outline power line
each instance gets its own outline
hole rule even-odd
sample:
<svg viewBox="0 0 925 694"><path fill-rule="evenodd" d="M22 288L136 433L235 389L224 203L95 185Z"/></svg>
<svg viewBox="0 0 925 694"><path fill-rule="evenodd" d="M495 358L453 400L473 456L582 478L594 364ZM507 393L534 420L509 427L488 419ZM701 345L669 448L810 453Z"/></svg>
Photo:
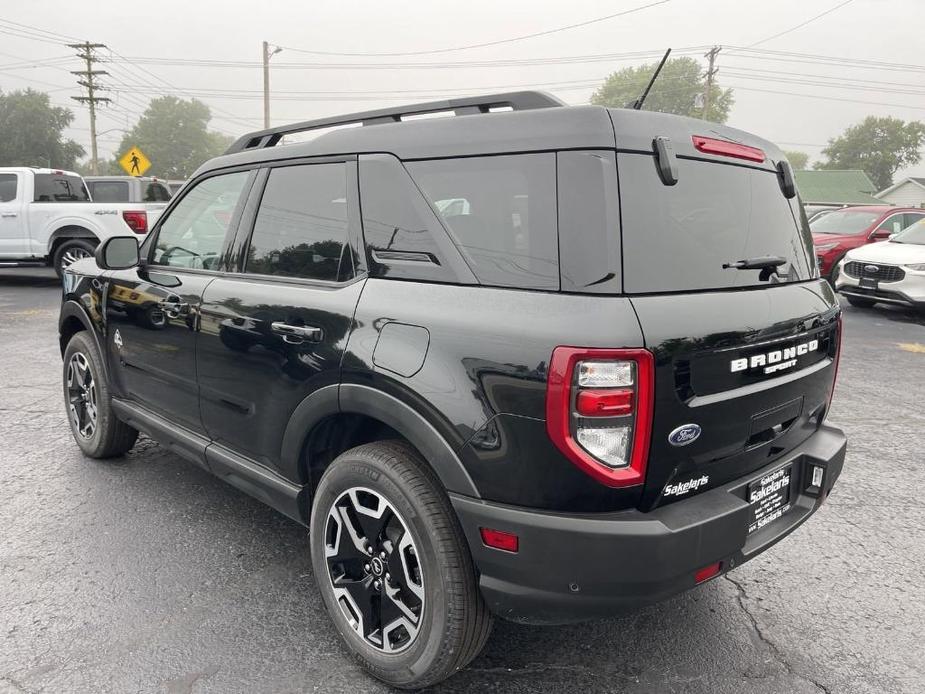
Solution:
<svg viewBox="0 0 925 694"><path fill-rule="evenodd" d="M753 48L753 47L780 37L797 30L825 16L838 10L854 1L855 0L844 0L843 2L790 28L750 44L747 48Z"/></svg>
<svg viewBox="0 0 925 694"><path fill-rule="evenodd" d="M539 32L486 42L446 48L420 51L367 53L368 52L339 52L321 51L281 46L284 50L308 54L319 55L349 57L391 57L439 54L501 45L553 34L578 28L624 16L670 2L672 0L659 0L612 14L577 23Z"/></svg>

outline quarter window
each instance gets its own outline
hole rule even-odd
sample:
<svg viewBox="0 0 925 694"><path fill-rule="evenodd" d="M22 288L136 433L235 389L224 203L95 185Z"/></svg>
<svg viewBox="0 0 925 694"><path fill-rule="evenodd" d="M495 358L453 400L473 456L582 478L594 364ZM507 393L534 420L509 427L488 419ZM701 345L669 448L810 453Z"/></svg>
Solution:
<svg viewBox="0 0 925 694"><path fill-rule="evenodd" d="M243 203L242 194L251 172L244 171L207 178L188 191L161 224L150 263L155 265L201 269L216 269L225 239L239 206Z"/></svg>
<svg viewBox="0 0 925 694"><path fill-rule="evenodd" d="M353 274L347 242L348 223L346 166L343 162L278 167L271 170L257 214L244 268L246 273L335 281L347 278Z"/></svg>
<svg viewBox="0 0 925 694"><path fill-rule="evenodd" d="M466 258L480 282L488 285L543 289L559 289L559 277L556 217L556 185L555 154L544 154L480 157L409 162L407 168L443 221L460 250Z"/></svg>

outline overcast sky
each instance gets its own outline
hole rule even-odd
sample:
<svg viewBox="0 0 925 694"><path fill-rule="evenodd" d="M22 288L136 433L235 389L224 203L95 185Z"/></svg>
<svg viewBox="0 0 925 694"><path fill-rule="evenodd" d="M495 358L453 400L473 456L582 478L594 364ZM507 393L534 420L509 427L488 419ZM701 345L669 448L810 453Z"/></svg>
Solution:
<svg viewBox="0 0 925 694"><path fill-rule="evenodd" d="M106 79L114 106L102 109L99 121L101 155L109 155L151 97L164 92L198 97L213 107L212 128L234 135L262 126L260 54L263 39L284 49L271 60L272 120L276 123L454 95L535 87L547 89L569 103L586 103L597 82L613 70L654 59L615 54L720 45L718 83L735 88L735 102L729 123L816 158L827 140L870 114L925 120L925 0L849 0L794 0L668 0L637 12L533 38L465 50L410 54L491 42L542 32L651 4L658 0L603 0L421 2L266 0L256 3L209 0L139 2L104 0L61 3L0 0L0 19L33 28L0 25L0 90L30 87L50 92L55 104L71 106L77 116L69 135L89 149L88 116L69 96L80 93L68 71L82 67L54 37L73 37L106 44L113 52ZM893 64L889 66L834 63L766 51L797 53ZM407 54L386 56L329 55L324 53ZM925 175L924 162L904 174ZM735 46L762 49L762 54L734 50ZM798 28L801 23L837 6L835 10Z"/></svg>

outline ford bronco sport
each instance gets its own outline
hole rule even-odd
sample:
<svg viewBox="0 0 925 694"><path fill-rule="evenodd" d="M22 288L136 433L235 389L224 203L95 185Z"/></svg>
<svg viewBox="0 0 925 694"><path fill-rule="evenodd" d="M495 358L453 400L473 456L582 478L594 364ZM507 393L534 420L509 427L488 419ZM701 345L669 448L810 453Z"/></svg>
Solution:
<svg viewBox="0 0 925 694"><path fill-rule="evenodd" d="M527 623L557 623L596 618L671 596L737 567L788 535L819 508L842 470L847 439L827 421L839 357L840 310L832 289L819 275L789 165L771 142L713 123L637 110L565 106L546 94L523 92L432 103L319 120L248 134L193 175L139 249L135 239L112 238L66 272L60 332L66 405L75 440L86 455L100 459L128 452L140 431L307 527L315 577L331 619L351 650L377 678L406 689L434 684L467 664L484 645L494 616ZM323 129L314 140L285 144L291 135Z"/></svg>

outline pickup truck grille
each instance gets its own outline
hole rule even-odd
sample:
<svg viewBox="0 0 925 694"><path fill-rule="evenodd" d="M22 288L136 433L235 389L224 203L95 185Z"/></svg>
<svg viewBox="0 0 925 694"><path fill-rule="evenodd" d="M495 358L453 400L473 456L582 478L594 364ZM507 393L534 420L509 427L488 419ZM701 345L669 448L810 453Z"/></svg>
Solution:
<svg viewBox="0 0 925 694"><path fill-rule="evenodd" d="M844 269L845 273L854 278L867 278L876 279L884 283L901 281L905 277L905 273L903 269L897 266L877 263L868 263L856 261L852 261L845 264Z"/></svg>

